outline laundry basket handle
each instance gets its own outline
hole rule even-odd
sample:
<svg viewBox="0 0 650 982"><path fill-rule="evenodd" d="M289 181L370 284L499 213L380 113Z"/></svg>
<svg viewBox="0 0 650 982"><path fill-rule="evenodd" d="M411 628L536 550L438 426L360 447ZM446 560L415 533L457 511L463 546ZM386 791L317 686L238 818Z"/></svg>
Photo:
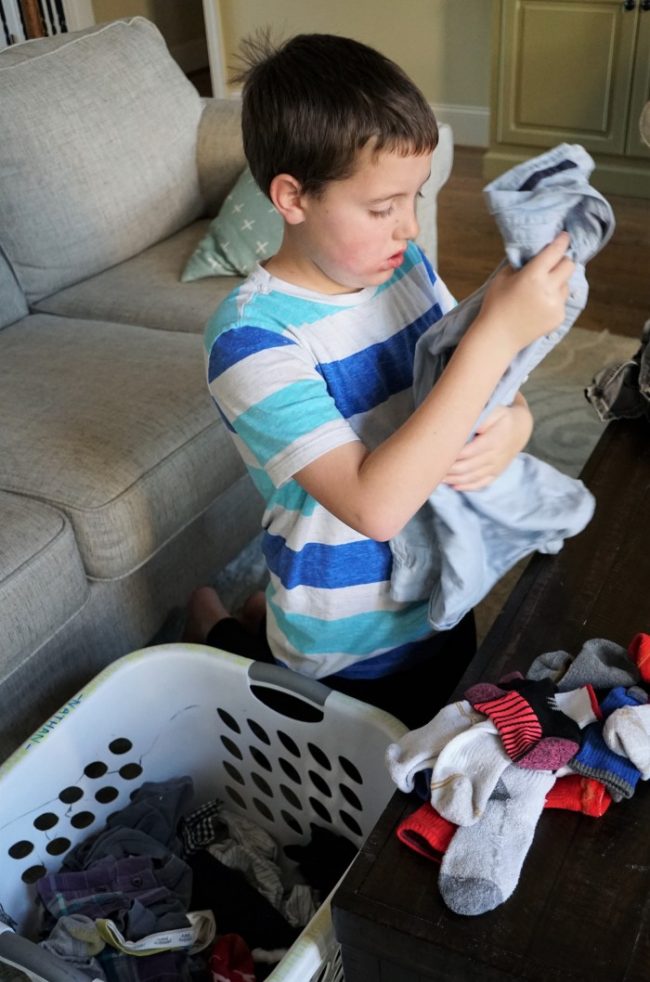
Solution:
<svg viewBox="0 0 650 982"><path fill-rule="evenodd" d="M252 694L260 701L282 715L306 722L317 722L323 719L325 703L332 690L322 683L304 676L278 665L255 661L249 667L248 672Z"/></svg>
<svg viewBox="0 0 650 982"><path fill-rule="evenodd" d="M62 960L51 955L48 951L24 937L8 930L0 933L0 965L5 964L18 969L27 974L29 978L38 982L88 982L89 976L86 972L82 972Z"/></svg>

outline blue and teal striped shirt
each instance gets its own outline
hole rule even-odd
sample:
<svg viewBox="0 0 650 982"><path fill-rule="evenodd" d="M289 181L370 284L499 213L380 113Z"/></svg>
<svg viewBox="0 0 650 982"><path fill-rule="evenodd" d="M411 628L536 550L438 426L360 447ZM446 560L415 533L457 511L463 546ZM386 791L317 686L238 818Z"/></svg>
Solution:
<svg viewBox="0 0 650 982"><path fill-rule="evenodd" d="M393 433L413 411L412 385L414 348L419 336L454 305L454 301L417 246L410 243L402 265L385 284L344 295L322 295L279 281L260 267L224 300L205 329L208 383L213 398L265 503L263 548L271 579L267 592L267 638L277 661L316 679L332 675L373 678L422 659L430 632L426 602L400 603L389 598L392 555L388 543L370 540L341 522L298 485L293 475L323 454L348 442L361 440L371 451Z"/></svg>

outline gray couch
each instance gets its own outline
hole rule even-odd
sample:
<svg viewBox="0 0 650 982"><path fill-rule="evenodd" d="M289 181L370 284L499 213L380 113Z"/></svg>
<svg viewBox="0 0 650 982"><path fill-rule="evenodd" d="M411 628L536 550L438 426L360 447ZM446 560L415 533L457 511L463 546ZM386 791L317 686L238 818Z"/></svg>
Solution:
<svg viewBox="0 0 650 982"><path fill-rule="evenodd" d="M243 167L237 101L202 100L170 56L156 27L141 17L77 33L29 42L0 51L0 760L109 661L149 642L173 606L184 604L190 591L234 557L258 530L261 503L209 399L204 380L202 333L207 318L238 279L228 276L181 284L180 273ZM451 166L451 133L444 128L422 215L423 243L435 259L435 197Z"/></svg>

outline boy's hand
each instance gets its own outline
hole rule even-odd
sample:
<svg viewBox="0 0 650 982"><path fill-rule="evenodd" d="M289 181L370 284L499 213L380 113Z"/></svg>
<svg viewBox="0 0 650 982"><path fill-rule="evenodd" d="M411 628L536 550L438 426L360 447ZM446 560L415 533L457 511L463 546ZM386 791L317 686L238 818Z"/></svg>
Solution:
<svg viewBox="0 0 650 982"><path fill-rule="evenodd" d="M519 393L510 407L497 407L479 428L474 437L461 451L443 481L458 491L473 491L487 486L505 469L528 442L533 428L533 419L525 399Z"/></svg>
<svg viewBox="0 0 650 982"><path fill-rule="evenodd" d="M566 232L562 232L521 269L516 271L507 266L497 274L485 295L479 316L482 325L489 323L493 329L518 350L560 326L565 316L565 306L569 291L569 280L575 269L575 263L565 255L570 239Z"/></svg>

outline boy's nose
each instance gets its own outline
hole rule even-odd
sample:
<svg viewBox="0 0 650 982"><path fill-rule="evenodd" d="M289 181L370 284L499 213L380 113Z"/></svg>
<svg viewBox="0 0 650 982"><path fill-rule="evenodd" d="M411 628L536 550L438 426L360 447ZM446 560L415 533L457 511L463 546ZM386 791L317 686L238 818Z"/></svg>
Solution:
<svg viewBox="0 0 650 982"><path fill-rule="evenodd" d="M419 232L419 225L414 208L402 214L397 230L399 238L407 239L411 240L416 238Z"/></svg>

